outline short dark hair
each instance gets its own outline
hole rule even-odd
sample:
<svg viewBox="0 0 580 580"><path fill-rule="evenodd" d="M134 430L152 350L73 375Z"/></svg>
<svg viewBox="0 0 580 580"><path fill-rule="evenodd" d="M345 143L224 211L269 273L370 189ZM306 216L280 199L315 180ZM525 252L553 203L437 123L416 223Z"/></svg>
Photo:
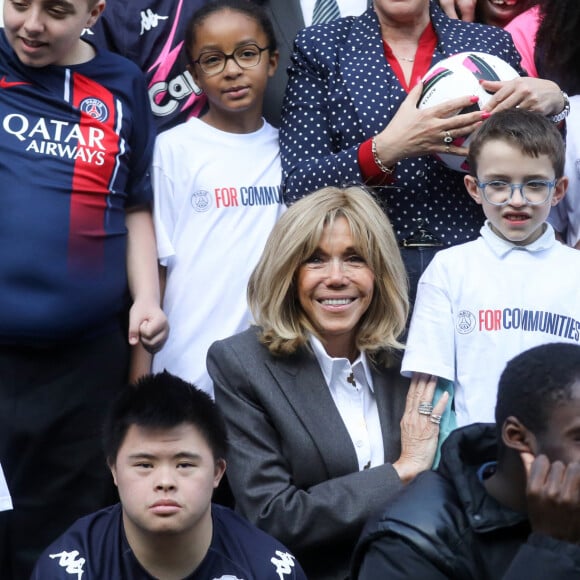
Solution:
<svg viewBox="0 0 580 580"><path fill-rule="evenodd" d="M105 418L103 430L103 446L107 461L111 466L116 461L117 455L131 425L154 429L170 429L183 424L191 424L201 433L211 450L215 460L225 458L227 450L227 438L224 418L211 397L191 384L165 371L164 372L145 376L135 383L125 387L111 405Z"/></svg>
<svg viewBox="0 0 580 580"><path fill-rule="evenodd" d="M196 28L209 16L215 13L225 10L229 10L241 13L256 21L267 37L267 41L270 53L277 50L277 42L272 23L264 8L254 1L250 0L211 0L198 9L191 17L186 27L185 38L185 48L189 61L194 61L194 55L190 52L196 39Z"/></svg>
<svg viewBox="0 0 580 580"><path fill-rule="evenodd" d="M564 172L565 156L565 144L562 136L556 127L548 118L537 112L513 108L492 114L475 132L469 146L468 160L470 175L477 177L477 163L483 147L489 140L499 140L504 141L517 148L526 155L535 158L541 155L547 155L550 159L554 169L556 178L562 177Z"/></svg>
<svg viewBox="0 0 580 580"><path fill-rule="evenodd" d="M550 343L535 347L520 354L509 361L500 378L495 413L497 428L500 433L505 420L510 416L514 416L535 435L541 435L549 426L549 422L554 406L573 398L573 387L580 379L580 346L569 343Z"/></svg>

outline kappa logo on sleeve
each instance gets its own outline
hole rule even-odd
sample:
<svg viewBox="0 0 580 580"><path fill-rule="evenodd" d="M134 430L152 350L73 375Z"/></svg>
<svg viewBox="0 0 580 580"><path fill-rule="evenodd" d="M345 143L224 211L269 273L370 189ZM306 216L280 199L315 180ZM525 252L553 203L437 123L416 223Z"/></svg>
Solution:
<svg viewBox="0 0 580 580"><path fill-rule="evenodd" d="M275 570L280 580L284 580L284 577L291 574L295 565L295 559L293 555L287 552L283 552L279 550L275 550L275 556L270 559L271 563L275 566L276 570Z"/></svg>
<svg viewBox="0 0 580 580"><path fill-rule="evenodd" d="M65 551L58 553L48 555L52 559L58 559L58 565L65 569L65 572L72 575L76 575L77 580L81 580L84 572L83 567L86 559L77 557L81 554L76 550L69 552Z"/></svg>
<svg viewBox="0 0 580 580"><path fill-rule="evenodd" d="M159 21L168 20L169 16L162 16L154 12L150 9L145 10L140 12L141 22L141 27L140 36L154 28L155 28L159 25Z"/></svg>

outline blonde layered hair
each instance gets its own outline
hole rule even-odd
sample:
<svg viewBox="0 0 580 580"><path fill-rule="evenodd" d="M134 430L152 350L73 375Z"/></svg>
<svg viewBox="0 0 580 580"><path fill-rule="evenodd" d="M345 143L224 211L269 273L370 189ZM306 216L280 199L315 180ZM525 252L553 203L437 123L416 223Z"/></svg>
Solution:
<svg viewBox="0 0 580 580"><path fill-rule="evenodd" d="M360 187L326 187L301 199L288 209L274 227L266 243L265 249L249 280L247 297L255 321L262 329L260 339L274 355L289 355L307 343L309 333L320 336L302 309L298 298L297 283L298 270L316 251L326 226L332 226L336 219L343 217L348 222L356 250L374 273L374 290L370 305L361 318L356 333L355 346L377 362L389 363L390 352L401 347L398 338L404 329L408 313L408 281L393 229L387 217L369 193Z"/></svg>

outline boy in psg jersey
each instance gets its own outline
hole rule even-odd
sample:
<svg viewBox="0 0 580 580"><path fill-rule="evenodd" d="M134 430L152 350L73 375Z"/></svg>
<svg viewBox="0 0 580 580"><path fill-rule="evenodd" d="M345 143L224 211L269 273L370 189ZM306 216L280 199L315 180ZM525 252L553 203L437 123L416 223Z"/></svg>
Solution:
<svg viewBox="0 0 580 580"><path fill-rule="evenodd" d="M154 133L144 80L136 65L114 54L99 51L79 37L84 28L92 26L105 7L105 0L4 0L4 28L0 34L0 301L0 458L15 509L0 514L0 574L3 580L27 578L40 552L78 517L113 502L115 491L101 457L100 426L108 402L126 382L129 346L140 342L153 351L161 345L167 332L167 322L160 308L155 245L150 206L152 195L149 174ZM130 305L128 331L124 316Z"/></svg>
<svg viewBox="0 0 580 580"><path fill-rule="evenodd" d="M37 564L31 580L69 580L71 575L83 580L148 580L153 578L199 580L235 578L246 580L306 580L300 566L284 546L225 507L211 504L212 493L224 475L227 440L223 417L209 396L176 376L165 373L145 376L122 392L110 408L104 427L104 450L121 499L120 503L80 519L44 552Z"/></svg>
<svg viewBox="0 0 580 580"><path fill-rule="evenodd" d="M458 425L493 421L497 384L502 370L508 360L521 352L543 343L562 341L576 343L580 342L580 304L577 297L580 284L580 252L557 242L553 228L546 221L551 208L564 197L569 179L563 175L565 155L563 139L552 120L536 113L517 108L495 113L482 124L475 134L469 148L469 175L464 176L468 194L482 207L487 219L478 239L440 252L426 270L420 280L402 367L403 374L415 372L428 373L455 382L455 407Z"/></svg>

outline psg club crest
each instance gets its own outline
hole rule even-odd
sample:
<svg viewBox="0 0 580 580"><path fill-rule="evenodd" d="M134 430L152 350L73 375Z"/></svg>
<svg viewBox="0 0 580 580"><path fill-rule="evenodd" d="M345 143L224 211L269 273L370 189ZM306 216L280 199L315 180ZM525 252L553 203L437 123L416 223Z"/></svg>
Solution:
<svg viewBox="0 0 580 580"><path fill-rule="evenodd" d="M456 329L459 334L469 334L475 329L476 325L476 319L473 313L467 310L462 310L458 312L456 324Z"/></svg>
<svg viewBox="0 0 580 580"><path fill-rule="evenodd" d="M109 112L107 107L100 99L92 97L83 99L80 104L80 110L85 113L89 115L96 120L104 123L109 117Z"/></svg>
<svg viewBox="0 0 580 580"><path fill-rule="evenodd" d="M193 193L191 197L191 204L194 210L201 213L209 210L211 206L211 202L210 193L204 190L200 190Z"/></svg>

